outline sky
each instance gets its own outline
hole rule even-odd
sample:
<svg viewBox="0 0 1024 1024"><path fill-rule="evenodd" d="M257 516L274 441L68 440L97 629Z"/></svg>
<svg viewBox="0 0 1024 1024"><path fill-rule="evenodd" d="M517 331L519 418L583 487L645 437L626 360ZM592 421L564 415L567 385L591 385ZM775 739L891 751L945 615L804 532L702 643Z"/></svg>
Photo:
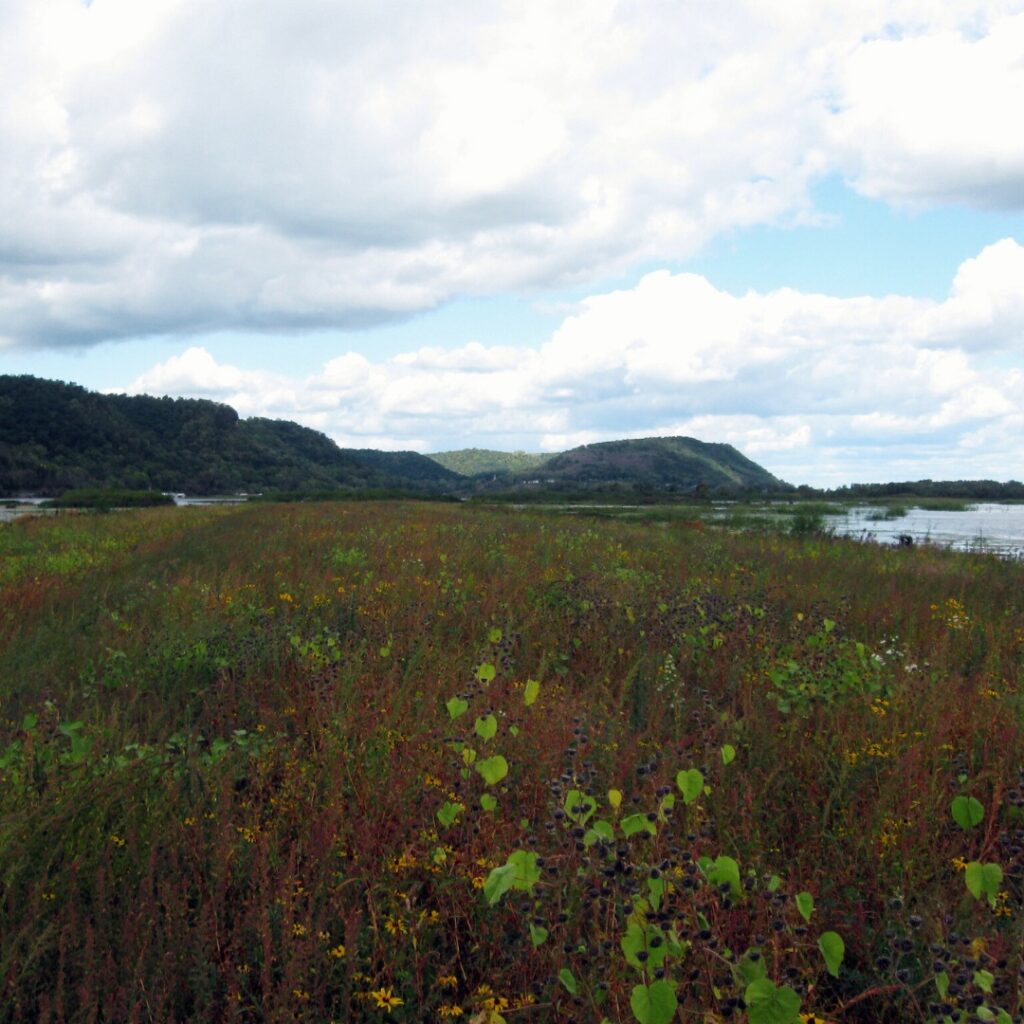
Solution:
<svg viewBox="0 0 1024 1024"><path fill-rule="evenodd" d="M884 480L1024 477L1024 0L473 0L2 0L0 25L0 373L28 373L104 391L212 398L249 415L296 419L347 446L438 451L468 446L550 452L593 441L668 434L728 442L784 480L821 486Z"/></svg>

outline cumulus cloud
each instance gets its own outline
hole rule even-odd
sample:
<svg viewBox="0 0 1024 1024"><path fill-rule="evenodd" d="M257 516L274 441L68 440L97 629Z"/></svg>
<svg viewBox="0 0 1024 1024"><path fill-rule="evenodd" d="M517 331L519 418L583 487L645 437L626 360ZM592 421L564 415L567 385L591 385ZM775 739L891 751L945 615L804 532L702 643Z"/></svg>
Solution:
<svg viewBox="0 0 1024 1024"><path fill-rule="evenodd" d="M586 282L656 260L686 258L716 234L747 225L815 219L807 188L822 176L840 170L863 193L894 201L955 201L1003 208L1024 206L1024 143L1016 126L1022 98L1024 19L1017 0L872 0L803 4L743 0L737 5L692 5L595 0L410 4L401 0L358 4L180 0L7 0L0 13L0 346L83 346L106 339L236 328L275 330L362 326L411 315L460 296ZM700 366L708 381L729 372L728 364L705 357Z"/></svg>
<svg viewBox="0 0 1024 1024"><path fill-rule="evenodd" d="M699 275L654 272L629 289L590 296L538 348L518 350L476 342L453 350L426 348L376 361L356 352L342 353L306 380L292 379L220 364L206 351L195 346L135 379L129 391L218 397L245 412L292 418L329 434L343 445L438 450L469 445L549 451L612 438L683 434L732 443L777 474L794 482L837 483L882 476L907 477L1024 476L1019 440L1024 414L1024 305L991 301L997 283L1019 265L1024 247L1007 238L962 265L943 302L906 297L844 298L789 290L731 295ZM992 321L997 308L1000 326L979 345L976 330Z"/></svg>

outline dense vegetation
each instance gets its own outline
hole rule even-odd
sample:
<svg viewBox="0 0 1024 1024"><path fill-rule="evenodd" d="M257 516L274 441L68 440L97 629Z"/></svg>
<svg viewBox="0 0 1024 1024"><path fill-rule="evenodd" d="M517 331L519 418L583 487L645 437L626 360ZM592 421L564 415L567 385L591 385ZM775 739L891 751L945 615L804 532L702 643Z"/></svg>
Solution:
<svg viewBox="0 0 1024 1024"><path fill-rule="evenodd" d="M654 438L585 446L550 458L469 450L427 457L413 451L389 452L367 449L342 449L323 434L288 421L257 418L241 420L232 408L211 401L96 394L77 386L25 376L0 376L0 495L59 495L68 490L87 488L172 491L194 494L217 494L401 488L467 495L486 488L536 489L538 459L545 462L543 489L580 491L608 487L653 494L686 493L700 486L737 491L785 486L728 445L713 445L686 438ZM484 463L500 466L500 482L488 478L470 479Z"/></svg>
<svg viewBox="0 0 1024 1024"><path fill-rule="evenodd" d="M61 508L77 508L106 510L174 505L173 496L157 491L137 491L81 489L66 492L58 498L51 499L43 504L50 507Z"/></svg>
<svg viewBox="0 0 1024 1024"><path fill-rule="evenodd" d="M211 401L98 394L77 386L25 376L0 376L0 494L57 495L74 488L111 488L169 491L203 494L327 488L416 485L422 477L436 479L444 473L435 463L412 452L402 463L402 475L397 476L339 448L325 435L288 421L253 418L242 421L232 408ZM416 460L420 466L415 480L410 474Z"/></svg>
<svg viewBox="0 0 1024 1024"><path fill-rule="evenodd" d="M551 454L529 453L523 451L507 452L475 448L468 448L458 450L428 454L429 458L452 471L468 477L489 474L527 473L538 469L550 458Z"/></svg>
<svg viewBox="0 0 1024 1024"><path fill-rule="evenodd" d="M783 483L728 444L703 442L690 437L655 437L641 439L595 443L573 449L552 457L544 465L544 477L561 483L616 480L625 483L652 484L683 491L701 486L733 488L737 490L783 490Z"/></svg>
<svg viewBox="0 0 1024 1024"><path fill-rule="evenodd" d="M980 501L1024 500L1024 483L1016 481L1000 482L989 480L936 481L926 480L869 484L857 483L825 491L803 487L799 490L841 500L906 497L929 498L949 498L972 499Z"/></svg>
<svg viewBox="0 0 1024 1024"><path fill-rule="evenodd" d="M17 522L0 528L0 821L0 1021L481 1021L773 1023L1020 1020L1022 949L1024 581L1020 564L926 549L886 549L821 538L719 532L681 519L652 525L535 516L444 505L363 503L148 510Z"/></svg>

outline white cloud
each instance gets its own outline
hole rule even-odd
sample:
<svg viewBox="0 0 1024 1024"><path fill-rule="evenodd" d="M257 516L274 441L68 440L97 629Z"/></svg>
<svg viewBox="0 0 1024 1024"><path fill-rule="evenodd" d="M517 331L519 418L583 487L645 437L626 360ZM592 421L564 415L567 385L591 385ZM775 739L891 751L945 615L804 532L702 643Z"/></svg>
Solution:
<svg viewBox="0 0 1024 1024"><path fill-rule="evenodd" d="M180 0L7 0L0 13L0 345L82 346L105 339L235 328L287 330L361 326L435 307L456 296L584 282L658 260L686 258L711 237L743 225L815 220L807 186L840 169L866 194L897 201L955 201L1019 209L1024 203L1024 142L1016 124L1022 104L1024 21L1018 0L880 0L702 5L596 0L409 4L403 0L358 4ZM713 380L729 374L729 353L685 368Z"/></svg>
<svg viewBox="0 0 1024 1024"><path fill-rule="evenodd" d="M993 20L972 33L961 28L915 34L905 38L869 40L855 50L839 69L839 112L830 125L839 152L845 152L848 168L858 188L867 195L893 200L966 202L974 205L1020 209L1024 202L1024 139L1015 128L1024 105L1024 13Z"/></svg>
<svg viewBox="0 0 1024 1024"><path fill-rule="evenodd" d="M203 348L190 348L138 378L128 390L218 397L245 412L288 417L322 430L345 445L438 450L471 445L548 451L611 438L682 434L728 442L793 482L848 482L853 478L916 477L1024 476L1019 439L1024 408L1024 307L1011 302L1000 307L1000 329L979 347L974 328L989 321L986 302L1003 294L1003 271L1018 265L1024 246L1006 239L962 265L944 302L896 296L852 299L787 290L732 296L697 275L654 272L630 289L585 298L542 347L522 351L475 342L454 350L423 349L377 361L349 351L329 361L320 373L301 381L220 364Z"/></svg>

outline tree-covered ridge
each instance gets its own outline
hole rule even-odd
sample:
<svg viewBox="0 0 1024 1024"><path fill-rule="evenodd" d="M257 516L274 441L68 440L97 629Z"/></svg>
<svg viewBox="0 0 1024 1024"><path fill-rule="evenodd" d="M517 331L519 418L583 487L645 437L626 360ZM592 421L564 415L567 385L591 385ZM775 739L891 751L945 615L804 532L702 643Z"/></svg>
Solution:
<svg viewBox="0 0 1024 1024"><path fill-rule="evenodd" d="M99 394L73 384L9 375L0 377L0 493L55 495L74 488L114 488L211 493L394 486L410 482L338 448L326 435L291 422L257 418L241 420L233 408L209 400ZM419 457L429 473L439 468L423 457ZM412 458L402 464L412 468Z"/></svg>
<svg viewBox="0 0 1024 1024"><path fill-rule="evenodd" d="M532 453L521 451L508 452L477 448L462 449L428 454L427 457L453 472L468 477L486 474L501 474L527 472L538 469L552 458L552 454Z"/></svg>
<svg viewBox="0 0 1024 1024"><path fill-rule="evenodd" d="M462 479L462 474L444 466L431 457L412 451L384 451L373 449L340 449L346 454L354 458L363 465L381 473L411 482L427 483L441 485L450 485Z"/></svg>
<svg viewBox="0 0 1024 1024"><path fill-rule="evenodd" d="M544 464L543 477L551 482L584 484L597 482L639 484L676 490L691 490L700 486L719 488L770 490L784 489L786 485L728 444L703 442L689 437L654 437L641 439L603 442L582 446L552 457Z"/></svg>
<svg viewBox="0 0 1024 1024"><path fill-rule="evenodd" d="M0 495L56 495L76 489L181 491L192 494L323 491L408 488L462 494L591 492L601 488L658 495L690 493L699 488L730 492L778 490L788 487L728 444L710 444L690 438L651 438L590 444L551 456L470 449L428 457L412 451L396 452L340 448L324 434L289 421L260 418L241 419L232 408L209 400L100 394L76 385L25 376L0 376Z"/></svg>

